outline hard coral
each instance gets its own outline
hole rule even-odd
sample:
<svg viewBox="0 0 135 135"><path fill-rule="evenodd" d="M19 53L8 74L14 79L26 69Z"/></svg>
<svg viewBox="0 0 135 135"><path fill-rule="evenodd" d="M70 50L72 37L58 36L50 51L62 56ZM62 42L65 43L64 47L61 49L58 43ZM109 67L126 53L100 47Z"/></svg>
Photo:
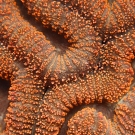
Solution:
<svg viewBox="0 0 135 135"><path fill-rule="evenodd" d="M96 31L100 32L99 33L102 37L104 41L117 34L126 32L127 30L133 26L134 26L135 16L134 7L135 9L135 1L133 0L60 0L63 2L67 5L70 5L71 9L75 9L78 10L79 14L91 22Z"/></svg>
<svg viewBox="0 0 135 135"><path fill-rule="evenodd" d="M98 112L94 109L88 108L88 107L83 109L75 114L69 121L68 124L68 128L69 126L67 133L69 135L89 135L93 134L98 135L103 134L112 135L121 134L121 135L125 134L129 135L131 134L133 135L135 132L135 124L134 126L135 120L134 122L135 116L135 88L133 87L131 91L124 97L120 100L120 102L116 105L115 110L115 114L113 118L113 121L110 121L110 119L106 119L106 117L100 112Z"/></svg>
<svg viewBox="0 0 135 135"><path fill-rule="evenodd" d="M135 96L134 86L131 87L134 76L134 68L131 64L134 58L135 50L134 10L135 2L131 0L127 1L115 0L104 1L98 0L87 1L85 0L62 0L58 1L52 0L21 0L24 5L27 9L28 14L32 15L39 24L43 25L44 28L55 32L57 36L56 39L61 41L61 34L64 38L64 42L58 43L53 41L52 35L50 39L45 33L41 31L22 15L18 2L16 4L15 0L0 0L0 40L1 44L0 49L0 78L10 81L11 86L10 86L8 94L9 106L4 114L6 113L5 120L6 125L3 133L16 135L27 134L62 135L66 133L69 134L109 134L128 134L133 135L135 134L134 125L134 114L135 110L134 103L134 94ZM76 107L78 111L74 111Z"/></svg>
<svg viewBox="0 0 135 135"><path fill-rule="evenodd" d="M34 70L34 68L39 69L36 73L40 72L44 73L44 81L46 81L50 78L55 79L56 82L60 80L66 80L64 79L72 73L72 77L68 79L75 78L76 76L76 71L80 72L84 72L92 67L91 65L94 63L96 64L95 59L98 53L100 42L96 42L101 38L96 37L97 35L93 28L87 24L87 22L74 14L69 12L69 17L65 17L65 22L63 19L63 24L60 24L64 26L64 33L71 31L69 30L76 31L75 33L71 33L72 37L70 42L72 42L70 46L65 50L64 51L64 46L65 45L56 47L49 42L44 35L40 32L39 32L27 22L20 16L18 10L15 5L13 6L8 5L8 11L12 11L10 14L5 12L4 11L5 15L3 15L2 22L1 30L3 35L7 35L9 36L4 38L8 39L8 46L9 50L11 50L14 55L15 58L26 62L24 64L25 66L30 65ZM71 23L74 17L75 20L78 25L75 25L75 23ZM73 26L67 30L65 30L66 26ZM57 16L52 16L52 18L57 18ZM66 20L70 24L65 24ZM59 7L61 11L62 11L61 7ZM14 29L18 29L15 32ZM3 10L5 9L3 5ZM82 26L82 22L86 24L83 24ZM55 7L50 7L53 8ZM66 15L61 15L64 16Z"/></svg>
<svg viewBox="0 0 135 135"><path fill-rule="evenodd" d="M32 74L29 69L25 68L24 67L21 63L13 59L12 54L10 54L5 46L7 44L6 40L5 43L3 40L0 45L0 77L3 79L10 81L10 87L8 93L7 92L8 87L3 85L7 85L4 81L0 80L1 84L0 95L1 99L0 100L0 132L5 129L6 130L3 134L15 134L28 133L28 135L31 131L35 121L36 121L36 117L38 110L38 106L39 102L43 95L41 81L34 78L30 75ZM4 119L5 115L6 117L4 121ZM8 98L7 100L7 96L8 94ZM25 113L22 112L25 111ZM5 127L6 124L6 129Z"/></svg>

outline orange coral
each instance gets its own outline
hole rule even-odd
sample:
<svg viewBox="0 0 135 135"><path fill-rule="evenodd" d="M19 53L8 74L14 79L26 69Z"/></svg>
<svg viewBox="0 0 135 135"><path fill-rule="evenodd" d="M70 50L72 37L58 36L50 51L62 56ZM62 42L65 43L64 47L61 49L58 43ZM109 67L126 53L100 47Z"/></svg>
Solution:
<svg viewBox="0 0 135 135"><path fill-rule="evenodd" d="M60 23L61 27L64 21L63 17L67 12L67 7L65 11L66 6L72 10L73 11L79 11L76 13L80 15L84 18L91 21L91 23L94 27L101 35L104 39L105 40L106 40L115 34L123 32L127 32L125 31L130 28L134 25L135 15L134 9L135 7L135 2L132 0L127 0L123 1L119 0L73 0L61 0L61 2L52 1L48 0L32 1L26 0L22 0L28 8L29 13L33 15L37 20L41 20L44 26L51 24L54 29L56 30L59 26ZM62 4L63 8L64 9L59 10L59 6L60 8ZM54 9L51 9L51 5L53 7L54 5ZM58 18L54 20L53 18ZM63 4L60 3L62 2Z"/></svg>
<svg viewBox="0 0 135 135"><path fill-rule="evenodd" d="M9 106L7 110L8 112L6 115L5 121L6 123L6 129L5 133L10 134L30 134L35 131L33 131L33 127L35 126L36 118L38 111L39 102L42 98L43 94L42 92L42 88L40 80L38 80L38 81L32 78L30 73L25 69L21 68L21 69L17 71L14 75L14 79L11 82L11 86L9 90L9 94L8 98L10 102Z"/></svg>
<svg viewBox="0 0 135 135"><path fill-rule="evenodd" d="M9 106L7 110L5 122L6 122L6 128L4 134L27 134L31 133L32 127L34 124L36 119L35 116L37 115L38 109L38 104L41 99L43 94L41 90L42 90L42 88L41 81L39 80L34 79L32 75L32 72L30 72L30 69L25 68L14 56L13 58L13 53L10 53L6 47L10 44L8 37L11 33L9 31L9 35L4 34L3 39L1 38L0 55L0 77L4 79L9 80L11 84L11 86L9 89L8 100L10 101ZM4 15L6 14L10 15L10 8L8 7L11 3L7 1L6 2L2 1L3 2L1 6L3 10L0 11L0 14L6 17L7 19L6 23L5 21L4 23L8 24L8 18L9 17ZM3 94L3 98L5 101L4 105L6 105L6 103L7 99L6 99ZM0 26L2 29L3 25L5 26L5 30L6 28L7 27L1 21L2 25ZM5 31L1 31L1 37ZM3 127L3 122L2 124L2 128L5 128ZM30 115L34 116L35 117L31 117ZM0 95L2 93L2 89L1 91ZM3 104L2 106L1 104L1 110L2 108ZM4 19L4 18L5 17L1 18ZM25 111L25 113L22 112ZM8 3L9 5L6 4ZM12 26L15 24L11 25ZM33 96L31 95L34 94Z"/></svg>
<svg viewBox="0 0 135 135"><path fill-rule="evenodd" d="M123 98L120 101L116 106L115 113L114 118L113 116L113 121L111 121L105 118L105 116L100 112L96 112L96 110L95 109L85 108L78 112L69 120L68 125L69 129L68 127L67 135L89 135L96 134L94 135L104 134L111 135L122 134L120 135L126 134L130 135L135 133L135 111L135 88L133 87L131 91Z"/></svg>
<svg viewBox="0 0 135 135"><path fill-rule="evenodd" d="M120 33L125 32L135 24L134 22L135 20L135 14L134 10L135 6L135 1L133 0L60 0L63 2L68 5L70 5L71 9L77 9L81 16L82 16L88 20L90 20L96 31L98 31L102 37L106 40L116 34Z"/></svg>
<svg viewBox="0 0 135 135"><path fill-rule="evenodd" d="M111 124L111 121L107 120L105 116L100 112L96 112L96 110L95 109L85 108L75 114L75 116L69 120L68 125L69 129L68 127L67 135L93 135L91 134L98 135L103 134L103 135L107 134L110 135L114 135L116 134L114 129Z"/></svg>
<svg viewBox="0 0 135 135"><path fill-rule="evenodd" d="M132 0L127 1L115 0L114 1L100 0L84 1L86 0L63 0L59 1L51 0L21 0L27 8L29 14L31 15L47 29L55 32L57 36L56 39L61 41L61 43L56 42L38 29L22 15L18 5L14 0L0 0L0 40L1 44L0 49L0 77L7 80L10 80L11 86L9 90L8 98L10 102L5 119L6 127L3 133L8 134L47 134L55 135L60 134L83 134L135 134L134 125L134 113L135 109L134 104L134 97L135 93L133 88L129 91L131 85L134 78L134 72L131 63L134 58L135 48L134 11L135 2ZM106 114L106 112L94 106L97 104L102 106L105 103L114 106L109 110L113 111L109 118ZM85 106L76 112L72 112L76 106L78 108L81 106ZM64 40L59 37L61 34L64 38ZM67 118L69 115L74 115L73 117ZM125 121L121 118L125 116ZM65 123L69 120L68 124Z"/></svg>
<svg viewBox="0 0 135 135"><path fill-rule="evenodd" d="M24 68L20 62L14 60L12 56L5 46L7 44L6 40L5 43L3 40L0 45L0 77L3 79L10 81L10 87L8 92L7 90L7 86L3 86L7 84L0 80L0 82L2 82L5 84L0 83L1 84L0 95L1 99L0 100L0 132L5 128L5 124L6 122L6 130L8 130L8 132L6 131L2 134L18 134L31 133L32 127L33 126L35 125L36 117L38 110L39 102L43 96L43 92L42 91L43 87L40 80L36 80L36 78L33 78L32 73L31 71L30 73L30 69ZM6 117L5 122L4 124L3 120L6 114ZM35 117L33 117L29 116L31 115ZM7 100L7 96L8 94L8 98ZM8 108L8 104L9 102L9 106ZM25 113L22 112L25 111ZM6 111L7 108L7 113Z"/></svg>
<svg viewBox="0 0 135 135"><path fill-rule="evenodd" d="M58 87L53 88L53 90L46 93L40 106L40 110L41 114L39 116L39 121L36 125L40 127L38 128L37 129L37 133L46 134L46 135L51 134L58 134L62 125L65 121L65 117L69 112L72 109L76 106L78 106L84 104L89 104L94 102L97 101L102 103L105 98L108 102L116 102L118 99L120 95L121 98L123 91L125 94L128 90L129 88L128 86L132 83L125 83L131 81L129 80L125 80L126 79L131 77L126 77L126 75L124 80L122 75L121 74L119 69L117 74L115 71L114 75L111 71L103 71L101 69L101 73L100 71L92 75L87 75L85 79L78 79L79 81L68 84L65 84ZM124 82L122 82L122 78L124 81L126 81Z"/></svg>
<svg viewBox="0 0 135 135"><path fill-rule="evenodd" d="M100 47L99 37L96 37L97 33L94 31L92 27L90 27L86 21L82 19L78 16L76 17L74 13L72 13L64 20L70 23L73 19L74 17L78 26L74 26L74 24L65 24L64 27L72 25L72 26L69 31L73 28L75 29L73 31L77 30L75 34L71 33L72 37L71 40L73 39L72 43L68 48L67 46L67 50L61 49L65 47L58 46L56 47L49 42L44 35L40 32L39 32L21 17L15 7L4 7L3 5L3 11L5 15L3 15L2 24L1 28L0 26L0 31L1 29L3 35L7 35L8 32L8 37L3 36L3 38L9 39L8 44L9 51L10 49L14 55L15 58L21 60L25 61L24 65L30 65L32 69L40 69L36 72L44 73L44 77L45 83L48 78L55 80L55 81L55 83L59 81L59 79L64 81L67 76L71 78L68 79L75 78L76 76L76 71L80 72L84 72L92 68L93 63L97 64L95 59L98 54L98 51ZM9 14L8 11L6 15L6 13L5 9L9 11L14 11ZM82 25L82 20L85 24ZM15 32L14 29L18 29ZM53 84L54 82L50 82ZM80 35L77 34L80 33ZM17 21L20 20L19 22Z"/></svg>

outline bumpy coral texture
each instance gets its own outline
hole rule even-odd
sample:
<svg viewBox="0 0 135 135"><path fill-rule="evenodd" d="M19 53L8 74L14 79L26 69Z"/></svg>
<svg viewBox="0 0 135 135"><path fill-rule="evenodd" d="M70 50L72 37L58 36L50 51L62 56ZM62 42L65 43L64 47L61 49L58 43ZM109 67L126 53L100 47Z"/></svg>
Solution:
<svg viewBox="0 0 135 135"><path fill-rule="evenodd" d="M0 133L4 135L65 135L125 135L135 135L135 92L134 79L135 63L134 59L135 49L135 0L46 0L20 0L19 2L14 0L0 0L0 78L10 82L8 93L4 92L4 88L1 82L0 93L1 98L0 103Z"/></svg>

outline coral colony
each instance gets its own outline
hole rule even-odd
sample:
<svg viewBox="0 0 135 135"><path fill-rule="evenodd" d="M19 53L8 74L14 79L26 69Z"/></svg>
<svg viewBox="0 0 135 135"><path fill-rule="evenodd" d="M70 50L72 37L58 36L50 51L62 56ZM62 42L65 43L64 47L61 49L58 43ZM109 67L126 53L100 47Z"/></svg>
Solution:
<svg viewBox="0 0 135 135"><path fill-rule="evenodd" d="M0 0L0 134L5 135L92 135L135 135L135 87L134 83L135 59L135 0Z"/></svg>

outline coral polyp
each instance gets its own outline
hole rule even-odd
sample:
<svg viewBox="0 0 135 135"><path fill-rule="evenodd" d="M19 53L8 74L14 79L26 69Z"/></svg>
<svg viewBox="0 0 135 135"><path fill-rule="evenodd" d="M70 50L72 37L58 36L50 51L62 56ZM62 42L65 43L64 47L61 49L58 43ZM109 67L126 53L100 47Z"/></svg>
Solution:
<svg viewBox="0 0 135 135"><path fill-rule="evenodd" d="M14 6L10 6L10 4L6 6L2 6L3 10L8 10L6 14L6 11L5 11L2 19L2 23L1 30L3 35L4 35L9 32L8 37L2 37L7 39L8 40L8 44L7 46L11 51L14 55L14 57L20 61L25 61L24 65L29 65L33 68L39 69L35 72L42 72L44 75L45 82L48 78L57 80L55 81L64 80L68 77L71 79L71 73L73 78L75 78L77 73L75 72L84 72L91 69L93 64L97 65L96 64L96 56L98 55L98 51L100 47L99 37L97 37L97 34L92 27L88 25L86 21L82 19L77 16L76 18L75 13L72 13L69 18L68 16L65 21L69 22L69 24L65 24L64 26L68 25L69 26L73 25L70 29L74 28L75 34L72 33L73 37L72 36L71 40L73 39L72 43L67 46L65 51L61 48L63 47L59 45L57 47L47 40L45 36L40 32L39 32L26 21L19 15L18 10L14 4ZM78 22L78 26L75 25L70 23L70 22L74 16L77 24ZM14 29L18 29L15 32ZM83 22L83 27L82 24L82 20ZM10 14L9 16L9 12L10 10ZM66 29L64 32L66 33Z"/></svg>

